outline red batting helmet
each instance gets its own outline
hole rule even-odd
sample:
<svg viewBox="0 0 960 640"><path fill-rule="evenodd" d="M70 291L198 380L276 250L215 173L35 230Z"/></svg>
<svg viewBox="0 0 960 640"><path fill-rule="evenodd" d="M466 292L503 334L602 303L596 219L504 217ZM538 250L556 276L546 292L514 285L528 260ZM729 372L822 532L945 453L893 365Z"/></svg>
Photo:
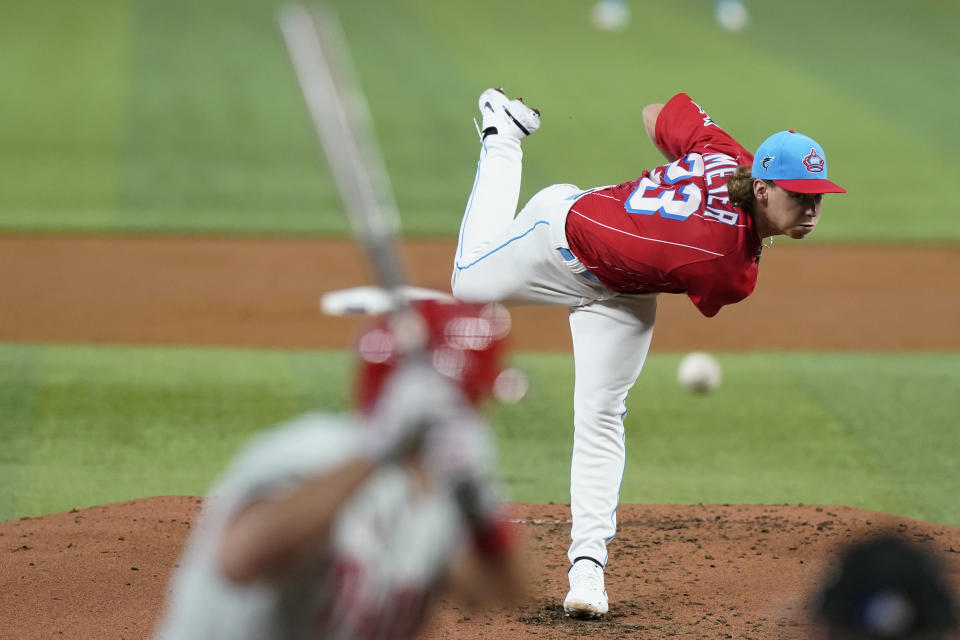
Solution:
<svg viewBox="0 0 960 640"><path fill-rule="evenodd" d="M424 300L411 302L412 309L422 321L419 330L426 329L425 352L434 369L457 384L471 403L478 404L499 387L508 385L505 395L522 395L523 381L512 376L500 376L504 372L501 361L505 338L510 328L510 315L503 306L495 303L482 305ZM386 381L405 356L400 328L390 322L390 317L384 317L362 333L357 344L359 359L356 392L359 407L364 411L370 411L377 400Z"/></svg>

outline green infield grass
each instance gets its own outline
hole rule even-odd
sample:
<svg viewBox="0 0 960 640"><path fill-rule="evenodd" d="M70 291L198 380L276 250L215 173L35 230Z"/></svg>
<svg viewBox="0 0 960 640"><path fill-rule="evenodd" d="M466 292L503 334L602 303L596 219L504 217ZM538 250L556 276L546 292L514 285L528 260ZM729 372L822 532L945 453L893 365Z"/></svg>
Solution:
<svg viewBox="0 0 960 640"><path fill-rule="evenodd" d="M626 422L628 460L621 491L624 503L764 503L843 504L960 526L957 419L960 414L960 353L810 353L754 352L718 354L726 375L719 392L692 396L673 381L680 353L653 353L629 399ZM315 407L341 410L349 404L350 355L340 351L293 352L211 348L147 348L0 344L0 521L147 496L202 494L231 457L256 431ZM569 354L519 354L513 359L531 378L531 391L520 405L490 407L499 440L501 464L510 500L533 502L568 502L569 459L572 441L572 362Z"/></svg>
<svg viewBox="0 0 960 640"><path fill-rule="evenodd" d="M661 160L644 136L639 116L641 107L686 90L725 128L751 149L773 131L791 128L810 133L827 149L831 178L850 189L848 195L828 198L815 241L958 242L960 226L950 214L960 173L955 107L960 97L955 71L960 58L960 4L947 0L809 0L803 3L747 2L753 21L743 34L728 34L714 24L710 0L634 2L634 22L621 33L600 32L588 24L589 1L571 0L466 3L437 0L336 0L375 121L408 234L454 236L471 184L479 145L473 127L477 96L484 87L501 85L543 108L543 130L526 143L524 199L549 183L570 182L586 187L629 180ZM0 229L7 231L320 234L346 232L338 200L316 144L274 21L277 0L95 0L83 3L53 0L42 2L6 2L0 28L0 84L4 96L0 126Z"/></svg>

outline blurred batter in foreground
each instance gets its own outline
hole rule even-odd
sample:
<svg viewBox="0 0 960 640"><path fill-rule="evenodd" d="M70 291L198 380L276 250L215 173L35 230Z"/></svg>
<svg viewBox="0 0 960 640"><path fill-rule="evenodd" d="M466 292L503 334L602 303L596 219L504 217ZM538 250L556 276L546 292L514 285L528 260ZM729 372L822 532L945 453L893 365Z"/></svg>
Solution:
<svg viewBox="0 0 960 640"><path fill-rule="evenodd" d="M495 500L492 434L474 408L500 372L497 359L505 329L503 308L421 303L415 314L430 333L430 347L421 357L405 357L397 346L397 332L385 322L361 337L360 411L357 415L308 414L257 438L217 482L172 579L168 602L155 639L253 640L315 638L411 638L423 624L430 602L450 587L473 602L516 597L522 586L514 541Z"/></svg>

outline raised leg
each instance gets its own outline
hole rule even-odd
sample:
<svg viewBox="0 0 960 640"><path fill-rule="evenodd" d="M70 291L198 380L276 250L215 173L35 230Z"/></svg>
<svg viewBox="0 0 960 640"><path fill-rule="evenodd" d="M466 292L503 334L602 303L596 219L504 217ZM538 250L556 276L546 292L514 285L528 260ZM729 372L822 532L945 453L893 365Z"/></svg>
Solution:
<svg viewBox="0 0 960 640"><path fill-rule="evenodd" d="M494 135L486 137L483 142L477 166L476 178L463 215L455 258L455 268L467 268L488 251L489 246L512 224L517 208L521 184L522 154L520 141L509 136Z"/></svg>
<svg viewBox="0 0 960 640"><path fill-rule="evenodd" d="M467 266L486 252L491 243L500 236L513 220L517 210L521 182L522 162L521 140L538 129L540 124L538 111L525 105L521 100L510 100L500 89L487 89L479 96L478 105L482 119L481 130L482 144L475 181L464 213L455 260L457 267Z"/></svg>

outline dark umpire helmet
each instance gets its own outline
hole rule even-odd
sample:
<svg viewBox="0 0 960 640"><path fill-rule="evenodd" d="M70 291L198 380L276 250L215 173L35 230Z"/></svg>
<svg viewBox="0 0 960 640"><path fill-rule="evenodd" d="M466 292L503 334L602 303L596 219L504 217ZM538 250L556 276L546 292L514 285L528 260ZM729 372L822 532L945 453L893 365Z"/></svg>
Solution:
<svg viewBox="0 0 960 640"><path fill-rule="evenodd" d="M894 536L885 536L856 543L842 553L837 570L819 594L814 613L828 626L828 637L832 640L864 639L869 640L937 640L949 637L957 625L956 604L937 559L932 553Z"/></svg>

